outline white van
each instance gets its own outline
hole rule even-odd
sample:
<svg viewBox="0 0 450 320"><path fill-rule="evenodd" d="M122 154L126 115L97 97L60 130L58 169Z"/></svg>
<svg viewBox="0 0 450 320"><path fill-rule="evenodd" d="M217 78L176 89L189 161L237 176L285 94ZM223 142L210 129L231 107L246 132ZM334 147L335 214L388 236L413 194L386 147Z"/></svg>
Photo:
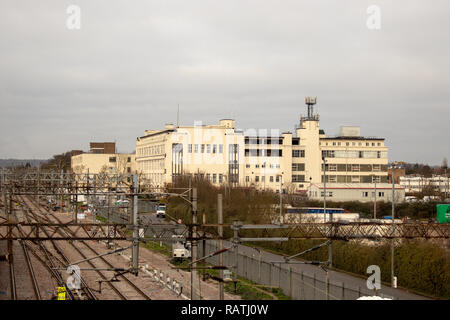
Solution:
<svg viewBox="0 0 450 320"><path fill-rule="evenodd" d="M160 204L157 206L156 217L159 218L165 218L166 210L166 205L164 204Z"/></svg>

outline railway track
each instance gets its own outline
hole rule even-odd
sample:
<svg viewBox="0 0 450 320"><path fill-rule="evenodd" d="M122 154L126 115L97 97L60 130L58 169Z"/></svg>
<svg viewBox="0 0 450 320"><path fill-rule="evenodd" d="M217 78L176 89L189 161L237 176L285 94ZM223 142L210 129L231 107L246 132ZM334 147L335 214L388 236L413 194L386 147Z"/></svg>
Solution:
<svg viewBox="0 0 450 320"><path fill-rule="evenodd" d="M132 281L126 275L128 271L124 268L116 267L105 257L98 257L98 258L84 262L88 264L91 269L96 269L95 272L101 278L100 282L105 282L112 291L122 300L135 299L139 298L148 300L152 299ZM20 197L21 202L27 210L27 216L36 222L63 223L57 216L48 210L43 208L43 206L35 200L29 197ZM97 256L101 253L85 241L76 241L76 244L72 241L68 241L69 246L77 252L81 259L87 259L90 252L93 256ZM66 267L70 265L69 259L63 254L63 250L52 241L54 249L61 255ZM76 236L71 230L65 229L66 236ZM84 281L84 286L85 290L89 290L95 296L89 286ZM103 269L116 270L116 274L112 271L104 271L98 269ZM135 293L137 294L130 294L130 290ZM77 244L82 244L80 248ZM116 280L122 280L120 282ZM58 268L54 266L53 268Z"/></svg>

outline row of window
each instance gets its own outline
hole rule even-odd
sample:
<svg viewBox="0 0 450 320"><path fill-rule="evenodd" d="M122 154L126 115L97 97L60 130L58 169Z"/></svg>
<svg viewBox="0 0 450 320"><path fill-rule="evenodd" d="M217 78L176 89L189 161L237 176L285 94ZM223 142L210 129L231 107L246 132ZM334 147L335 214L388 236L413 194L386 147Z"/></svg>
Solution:
<svg viewBox="0 0 450 320"><path fill-rule="evenodd" d="M305 171L305 164L303 163L293 163L292 166L292 171Z"/></svg>
<svg viewBox="0 0 450 320"><path fill-rule="evenodd" d="M139 170L145 172L156 170L161 170L165 168L165 166L164 159L156 159L154 160L149 160L141 161L137 162Z"/></svg>
<svg viewBox="0 0 450 320"><path fill-rule="evenodd" d="M362 197L369 197L369 192L364 191L363 193L362 191ZM383 192L378 192L377 197L384 197L385 195L385 193ZM372 192L370 193L372 198L374 198L375 192Z"/></svg>
<svg viewBox="0 0 450 320"><path fill-rule="evenodd" d="M269 164L269 168L271 169L276 168L280 168L280 164ZM265 168L267 167L265 163L261 164L255 164L255 168ZM246 164L246 168L251 168L251 165L250 164Z"/></svg>
<svg viewBox="0 0 450 320"><path fill-rule="evenodd" d="M280 182L280 176L276 175L278 176L269 176L269 182ZM255 182L257 183L261 182L265 182L265 176L255 176ZM245 179L246 182L250 182L250 177L248 176L246 176Z"/></svg>
<svg viewBox="0 0 450 320"><path fill-rule="evenodd" d="M326 164L325 167L328 172L338 171L339 172L384 172L388 169L387 165L375 164ZM324 170L324 166L322 163L322 171Z"/></svg>
<svg viewBox="0 0 450 320"><path fill-rule="evenodd" d="M374 177L370 175L365 176L353 175L326 175L326 182L335 183L372 183L376 181L378 183L387 183L388 181L388 177L386 176L378 176ZM322 184L324 182L324 178L322 174L321 180Z"/></svg>
<svg viewBox="0 0 450 320"><path fill-rule="evenodd" d="M387 151L359 151L337 150L323 150L322 153L322 157L331 158L387 158L387 155L388 157Z"/></svg>
<svg viewBox="0 0 450 320"><path fill-rule="evenodd" d="M140 156L149 156L163 154L165 153L165 148L164 144L159 145L145 147L141 147L137 149L137 155Z"/></svg>
<svg viewBox="0 0 450 320"><path fill-rule="evenodd" d="M318 196L318 192L316 191L309 191L309 197L316 197ZM326 197L333 197L333 192L331 191L327 191L326 193ZM324 192L323 190L320 194L320 197L324 197ZM323 209L322 212L323 214ZM328 210L327 211L328 213Z"/></svg>
<svg viewBox="0 0 450 320"><path fill-rule="evenodd" d="M109 157L109 162L111 163L115 163L117 162L117 158L115 157ZM131 157L127 157L127 163L130 163L131 161Z"/></svg>
<svg viewBox="0 0 450 320"><path fill-rule="evenodd" d="M188 144L188 153L205 153L205 149L207 153L211 153L215 154L217 153L222 154L223 152L223 144Z"/></svg>
<svg viewBox="0 0 450 320"><path fill-rule="evenodd" d="M275 144L279 145L283 144L283 139L281 138L255 138L245 137L245 144L257 144L266 145Z"/></svg>
<svg viewBox="0 0 450 320"><path fill-rule="evenodd" d="M305 182L305 175L292 175L292 182Z"/></svg>
<svg viewBox="0 0 450 320"><path fill-rule="evenodd" d="M365 145L367 147L373 146L371 147L379 146L377 147L382 146L382 143L380 142L344 142L334 141L332 142L322 142L321 144L326 146L330 145L335 146L361 146Z"/></svg>
<svg viewBox="0 0 450 320"><path fill-rule="evenodd" d="M305 150L292 150L292 157L300 157L304 158L305 156Z"/></svg>
<svg viewBox="0 0 450 320"><path fill-rule="evenodd" d="M280 149L245 149L245 156L248 157L248 156L253 157L260 157L258 156L265 157L282 157L282 150Z"/></svg>
<svg viewBox="0 0 450 320"><path fill-rule="evenodd" d="M318 192L316 191L310 191L309 194L310 197L317 197ZM365 198L369 197L370 192L362 192L362 197ZM326 193L326 197L333 197L333 192L331 191L327 191ZM378 192L377 198L378 197L384 197L386 193L382 192ZM321 197L324 197L324 191L321 191ZM371 197L374 198L374 192L371 192Z"/></svg>

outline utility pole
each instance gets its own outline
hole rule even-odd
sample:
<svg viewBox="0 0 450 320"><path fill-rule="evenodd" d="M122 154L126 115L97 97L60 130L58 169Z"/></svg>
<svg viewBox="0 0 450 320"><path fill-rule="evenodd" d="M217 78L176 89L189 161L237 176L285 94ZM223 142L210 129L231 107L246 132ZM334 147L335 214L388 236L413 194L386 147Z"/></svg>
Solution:
<svg viewBox="0 0 450 320"><path fill-rule="evenodd" d="M323 162L323 171L324 189L324 223L326 223L326 162L325 157L322 158Z"/></svg>
<svg viewBox="0 0 450 320"><path fill-rule="evenodd" d="M326 174L326 160L324 156L323 159L323 163L324 169L323 167L324 177L324 223L326 223L326 219L327 215L326 210L326 192L327 194L326 187L326 183L327 179ZM333 254L332 253L332 240L330 237L330 240L328 248L328 257L329 267L332 267ZM333 220L333 215L331 211L329 215L330 227L330 236L332 236L332 232L333 224L332 226Z"/></svg>
<svg viewBox="0 0 450 320"><path fill-rule="evenodd" d="M240 223L236 220L234 221L233 222L233 242L235 261L233 268L234 268L234 274L233 281L234 279L235 288L236 290L236 287L238 276L237 277L238 271L238 250L239 240L238 231L238 227Z"/></svg>
<svg viewBox="0 0 450 320"><path fill-rule="evenodd" d="M394 229L395 209L395 186L394 171L394 167L393 165L391 170L392 184L392 214L391 219L392 217L391 226L392 239L391 246L391 287L396 287L396 285L394 282L394 245L395 241L394 236L395 229Z"/></svg>
<svg viewBox="0 0 450 320"><path fill-rule="evenodd" d="M95 205L93 206L91 214L92 214L92 220L95 224L96 220L96 215L95 213L97 206L96 183L96 178L97 174L94 174L93 180L94 186L94 203Z"/></svg>
<svg viewBox="0 0 450 320"><path fill-rule="evenodd" d="M374 219L376 219L377 201L376 198L376 177L374 174Z"/></svg>
<svg viewBox="0 0 450 320"><path fill-rule="evenodd" d="M64 186L63 173L63 169L61 169L60 172L60 187L61 197L61 201L60 206L61 212L64 212L63 204L64 202Z"/></svg>
<svg viewBox="0 0 450 320"><path fill-rule="evenodd" d="M223 227L222 225L223 223L222 194L218 194L218 221L219 227L218 225L219 243L219 251L223 249ZM223 271L221 268L219 271L219 278L221 279L219 282L219 300L224 300L224 292L223 275ZM223 266L223 254L219 254L219 266Z"/></svg>
<svg viewBox="0 0 450 320"><path fill-rule="evenodd" d="M40 167L38 167L37 174L37 187L35 195L35 199L39 202L39 195L38 197L40 186Z"/></svg>
<svg viewBox="0 0 450 320"><path fill-rule="evenodd" d="M280 224L284 223L283 222L282 213L282 175L279 175L280 179Z"/></svg>
<svg viewBox="0 0 450 320"><path fill-rule="evenodd" d="M196 227L197 221L197 188L192 188L192 196L191 200L192 208L192 238L191 249L192 251L191 256L193 261L191 271L191 300L197 300L197 295L195 291L196 279L197 278L196 273L197 262L195 262L197 259L197 249L198 245L197 240L197 225Z"/></svg>
<svg viewBox="0 0 450 320"><path fill-rule="evenodd" d="M139 274L138 273L138 269L139 249L139 241L138 218L138 194L137 196L138 188L138 179L137 174L133 174L133 255L132 253L133 269L135 275Z"/></svg>

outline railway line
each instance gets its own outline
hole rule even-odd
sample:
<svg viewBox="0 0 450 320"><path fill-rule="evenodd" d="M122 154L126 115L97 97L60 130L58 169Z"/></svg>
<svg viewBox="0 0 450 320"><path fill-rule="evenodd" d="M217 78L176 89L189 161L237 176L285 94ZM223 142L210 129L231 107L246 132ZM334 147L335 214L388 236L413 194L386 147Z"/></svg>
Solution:
<svg viewBox="0 0 450 320"><path fill-rule="evenodd" d="M114 284L116 279L120 279L135 291L142 298L146 300L151 300L151 298L144 292L131 280L126 276L127 270L122 267L115 267L105 256L99 256L101 254L91 246L87 241L82 240L76 242L81 244L94 256L98 256L98 260L86 261L92 269L117 269L118 274L107 275L107 273L111 273L111 271L107 272L96 270L97 274L101 277L118 296L120 299L127 300L130 298L123 294L123 291L130 291L124 288L119 289L118 287L123 285ZM42 218L46 220L45 222L54 223L54 222L62 224L64 222L51 212L45 209L33 199L27 198L25 201L31 211L36 210L40 213ZM83 260L88 258L86 251L76 245L72 242L68 243L76 250ZM66 236L75 236L72 230L67 229L67 233ZM131 298L136 299L136 298L133 294ZM52 217L53 221L49 218ZM100 263L96 262L100 260ZM112 281L107 279L113 279Z"/></svg>
<svg viewBox="0 0 450 320"><path fill-rule="evenodd" d="M150 296L138 285L130 279L129 269L125 262L120 265L109 255L103 256L105 248L98 247L102 244L80 240L59 242L50 240L42 241L19 240L8 242L8 246L13 244L11 257L7 257L9 269L9 299L56 299L56 287L66 287L67 299L78 300L119 299L123 300L136 299L152 300ZM33 223L54 223L63 224L62 219L29 196L16 196L13 200L21 209L16 208L13 218L16 222ZM72 263L78 261L83 274L80 278L80 289L70 289L67 285L68 276L67 269ZM47 293L42 296L42 292L49 293L48 287L40 283L43 276L36 277L35 269L44 270L47 277L51 278L53 293L50 298ZM76 237L75 232L67 228L60 228L56 231L67 237ZM49 226L39 230L45 233L50 233L56 230ZM15 231L19 231L19 237L24 231L20 225ZM21 266L19 280L17 266ZM28 292L26 296L20 292Z"/></svg>

